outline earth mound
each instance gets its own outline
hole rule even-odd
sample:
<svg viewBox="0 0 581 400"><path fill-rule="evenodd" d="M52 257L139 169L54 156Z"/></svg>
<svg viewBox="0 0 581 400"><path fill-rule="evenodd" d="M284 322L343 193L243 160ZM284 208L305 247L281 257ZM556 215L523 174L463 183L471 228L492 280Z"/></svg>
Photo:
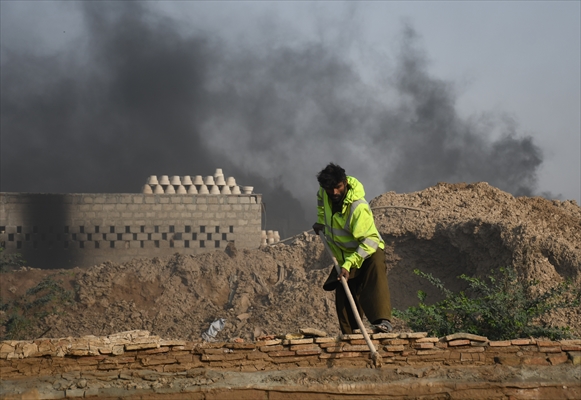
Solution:
<svg viewBox="0 0 581 400"><path fill-rule="evenodd" d="M11 304L26 309L27 323L13 339L94 335L102 336L122 331L141 329L161 337L197 340L213 321L224 317L227 323L217 337L220 341L240 337L249 341L261 336L295 332L306 327L323 330L331 335L338 334L333 293L323 291L322 286L331 268L331 261L318 237L307 232L274 245L252 250L228 249L194 256L176 254L167 258L139 259L120 264L110 262L84 269L62 270L38 270L25 267L2 275L0 290L3 306L1 339L6 336ZM417 290L424 290L432 301L439 300L439 292L411 272L417 268L441 279L451 291L461 290L465 286L456 277L464 273L471 276L485 276L501 267L513 266L522 278L539 280L541 289L568 278L581 287L581 208L575 202L513 196L485 183L467 184L441 184L417 192L404 194L386 193L370 201L380 233L385 241L392 305L400 310L417 303ZM569 325L576 336L581 337L581 309L577 307L553 313L547 322L560 326ZM73 296L70 303L57 296L41 302L30 291L44 281L47 288L47 277ZM405 325L396 320L396 330L406 330Z"/></svg>

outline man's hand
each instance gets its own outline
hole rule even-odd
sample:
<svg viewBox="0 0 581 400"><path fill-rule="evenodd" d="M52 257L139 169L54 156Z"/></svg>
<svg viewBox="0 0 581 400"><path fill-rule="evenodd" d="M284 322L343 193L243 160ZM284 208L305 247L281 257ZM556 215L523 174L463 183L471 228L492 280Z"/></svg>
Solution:
<svg viewBox="0 0 581 400"><path fill-rule="evenodd" d="M349 277L349 271L344 268L341 268L341 271L337 279L337 280L341 280L341 277L344 277L346 282L348 281Z"/></svg>
<svg viewBox="0 0 581 400"><path fill-rule="evenodd" d="M315 232L316 235L320 234L318 233L320 232L324 232L325 225L319 223L315 223L312 228Z"/></svg>

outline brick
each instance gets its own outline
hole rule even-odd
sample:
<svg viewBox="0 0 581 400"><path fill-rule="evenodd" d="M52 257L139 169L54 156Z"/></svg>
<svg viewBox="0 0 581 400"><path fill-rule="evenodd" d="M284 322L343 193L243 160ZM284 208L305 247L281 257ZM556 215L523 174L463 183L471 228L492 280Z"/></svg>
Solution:
<svg viewBox="0 0 581 400"><path fill-rule="evenodd" d="M384 350L390 352L401 352L405 350L405 347L402 345L387 345L383 347Z"/></svg>
<svg viewBox="0 0 581 400"><path fill-rule="evenodd" d="M224 344L223 342L203 342L205 343L200 343L195 346L195 350L199 350L201 352L203 349L210 348L214 349L223 348Z"/></svg>
<svg viewBox="0 0 581 400"><path fill-rule="evenodd" d="M315 337L314 342L319 344L334 343L335 343L341 340L340 339L335 337L326 337L322 338L316 338Z"/></svg>
<svg viewBox="0 0 581 400"><path fill-rule="evenodd" d="M448 345L452 347L470 345L470 340L464 339L461 339L457 340L453 340L448 342Z"/></svg>
<svg viewBox="0 0 581 400"><path fill-rule="evenodd" d="M349 340L360 339L364 339L364 336L361 334L345 334L341 335L341 340Z"/></svg>
<svg viewBox="0 0 581 400"><path fill-rule="evenodd" d="M525 365L551 365L546 357L527 357L522 359L522 364Z"/></svg>
<svg viewBox="0 0 581 400"><path fill-rule="evenodd" d="M284 351L278 351L270 352L267 354L271 357L281 357L294 356L296 352L288 350L286 351L282 350Z"/></svg>
<svg viewBox="0 0 581 400"><path fill-rule="evenodd" d="M101 355L102 356L85 357L81 357L76 360L76 362L80 365L96 365L108 358L107 356Z"/></svg>
<svg viewBox="0 0 581 400"><path fill-rule="evenodd" d="M247 354L247 359L250 360L269 359L269 355L265 353L263 353L259 351L253 351Z"/></svg>
<svg viewBox="0 0 581 400"><path fill-rule="evenodd" d="M416 339L423 338L428 336L428 333L426 332L412 332L410 333L400 333L399 337L402 339Z"/></svg>
<svg viewBox="0 0 581 400"><path fill-rule="evenodd" d="M169 365L164 365L163 371L166 373L173 373L186 372L190 367L186 365L178 364L167 364Z"/></svg>
<svg viewBox="0 0 581 400"><path fill-rule="evenodd" d="M561 351L561 347L559 346L555 346L553 347L539 347L538 350L539 352L548 353L560 353Z"/></svg>
<svg viewBox="0 0 581 400"><path fill-rule="evenodd" d="M544 340L537 340L536 342L537 346L542 347L549 347L560 346L560 344L561 343L552 341Z"/></svg>
<svg viewBox="0 0 581 400"><path fill-rule="evenodd" d="M511 340L511 344L516 346L529 345L531 344L531 340L529 339L513 339L515 340Z"/></svg>
<svg viewBox="0 0 581 400"><path fill-rule="evenodd" d="M246 358L246 354L242 353L230 353L226 354L217 354L213 355L211 354L209 355L205 354L201 356L201 360L204 361L229 361L245 359Z"/></svg>
<svg viewBox="0 0 581 400"><path fill-rule="evenodd" d="M480 354L467 353L463 352L462 351L460 361L463 362L470 362L479 361L480 359Z"/></svg>
<svg viewBox="0 0 581 400"><path fill-rule="evenodd" d="M536 355L540 354L534 346L520 346L516 348L519 350L517 352L516 350L516 355L520 357L522 357L525 353L526 352L530 353L531 351L531 347L534 347L532 351L534 352L534 355ZM527 354L527 356L531 356L531 354Z"/></svg>
<svg viewBox="0 0 581 400"><path fill-rule="evenodd" d="M497 363L503 365L512 366L516 366L521 365L522 360L518 357L512 356L499 356L494 358L495 363Z"/></svg>
<svg viewBox="0 0 581 400"><path fill-rule="evenodd" d="M124 364L131 363L135 361L136 361L136 357L123 357L117 356L119 357L108 357L104 359L102 363L105 364Z"/></svg>
<svg viewBox="0 0 581 400"><path fill-rule="evenodd" d="M439 342L439 339L435 337L426 337L424 338L420 338L416 340L415 339L415 343L435 343Z"/></svg>
<svg viewBox="0 0 581 400"><path fill-rule="evenodd" d="M100 354L104 354L106 355L113 354L113 348L111 347L97 347L97 351L98 350Z"/></svg>
<svg viewBox="0 0 581 400"><path fill-rule="evenodd" d="M363 353L359 352L344 352L340 353L321 353L318 358L325 359L329 359L348 358L358 358L363 357Z"/></svg>
<svg viewBox="0 0 581 400"><path fill-rule="evenodd" d="M87 372L83 371L83 378L92 379L96 379L102 381L113 381L119 379L120 374L116 370L115 372L107 371L93 371Z"/></svg>
<svg viewBox="0 0 581 400"><path fill-rule="evenodd" d="M331 347L327 347L325 350L326 352L331 353L335 353L342 352L343 350L343 346L333 346Z"/></svg>
<svg viewBox="0 0 581 400"><path fill-rule="evenodd" d="M474 347L458 349L458 351L460 351L463 353L474 353L485 352L485 348L481 346L477 347Z"/></svg>
<svg viewBox="0 0 581 400"><path fill-rule="evenodd" d="M399 333L386 333L382 332L380 333L376 333L371 335L371 338L379 340L380 339L394 339L399 337Z"/></svg>
<svg viewBox="0 0 581 400"><path fill-rule="evenodd" d="M352 345L367 345L367 342L368 341L359 339L360 340L351 340L348 342ZM373 345L377 345L379 344L379 340L371 340L371 342Z"/></svg>
<svg viewBox="0 0 581 400"><path fill-rule="evenodd" d="M194 355L190 354L185 354L181 355L176 355L174 356L177 362L181 364L189 363L193 362L194 358Z"/></svg>
<svg viewBox="0 0 581 400"><path fill-rule="evenodd" d="M504 353L517 353L522 352L523 348L520 346L511 346L507 347L498 347L493 350L498 351Z"/></svg>
<svg viewBox="0 0 581 400"><path fill-rule="evenodd" d="M489 340L486 337L468 333L464 333L460 332L461 333L457 333L445 336L444 339L449 342L451 341L458 340L464 340L483 341L485 342Z"/></svg>
<svg viewBox="0 0 581 400"><path fill-rule="evenodd" d="M271 346L263 346L259 348L261 352L265 352L280 351L284 350L284 346L280 345L273 345Z"/></svg>
<svg viewBox="0 0 581 400"><path fill-rule="evenodd" d="M573 351L572 352L568 352L568 355L574 365L581 365L581 352Z"/></svg>
<svg viewBox="0 0 581 400"><path fill-rule="evenodd" d="M317 346L317 347L309 349L299 350L296 351L296 354L299 355L311 355L318 354L322 353L322 349Z"/></svg>
<svg viewBox="0 0 581 400"><path fill-rule="evenodd" d="M314 343L314 342L313 338L308 338L304 339L291 339L289 340L289 344L293 345L306 344L310 344Z"/></svg>
<svg viewBox="0 0 581 400"><path fill-rule="evenodd" d="M471 347L488 347L488 342L471 341L470 344Z"/></svg>
<svg viewBox="0 0 581 400"><path fill-rule="evenodd" d="M434 348L434 343L427 342L429 343L415 343L413 344L413 348L418 349L429 349Z"/></svg>
<svg viewBox="0 0 581 400"><path fill-rule="evenodd" d="M159 365L168 364L172 364L177 363L177 360L173 357L171 357L165 354L161 354L163 355L154 355L142 358L141 360L141 364L145 366Z"/></svg>
<svg viewBox="0 0 581 400"><path fill-rule="evenodd" d="M562 351L581 351L581 345L573 345L561 344L561 347Z"/></svg>
<svg viewBox="0 0 581 400"><path fill-rule="evenodd" d="M124 345L125 351L139 350L146 349L156 348L160 345L156 342L153 343L144 343L126 344Z"/></svg>
<svg viewBox="0 0 581 400"><path fill-rule="evenodd" d="M343 351L346 352L366 352L371 351L370 347L366 345L352 345L348 344L343 347Z"/></svg>
<svg viewBox="0 0 581 400"><path fill-rule="evenodd" d="M435 355L439 355L446 358L449 356L449 351L444 351L437 349L433 349L431 350L418 350L416 354L419 356Z"/></svg>
<svg viewBox="0 0 581 400"><path fill-rule="evenodd" d="M548 359L551 365L555 365L562 364L567 362L569 357L568 356L567 354L558 354L560 355L549 356Z"/></svg>
<svg viewBox="0 0 581 400"><path fill-rule="evenodd" d="M291 351L308 350L319 350L321 349L318 345L314 344L301 344L299 345L291 345L290 348Z"/></svg>
<svg viewBox="0 0 581 400"><path fill-rule="evenodd" d="M569 346L570 344L571 346L576 345L581 346L581 339L564 339L559 342L562 346L565 345Z"/></svg>
<svg viewBox="0 0 581 400"><path fill-rule="evenodd" d="M229 350L224 348L205 348L207 349L202 349L202 354L224 354L229 353Z"/></svg>
<svg viewBox="0 0 581 400"><path fill-rule="evenodd" d="M282 343L282 340L280 339L271 339L273 340L269 340L259 341L255 342L255 343L257 347L268 346L277 345Z"/></svg>
<svg viewBox="0 0 581 400"><path fill-rule="evenodd" d="M488 342L488 345L491 347L507 347L511 345L511 341L509 340L494 340L496 341L492 341Z"/></svg>
<svg viewBox="0 0 581 400"><path fill-rule="evenodd" d="M391 340L387 339L381 341L381 344L388 345L408 345L410 341L406 340L398 339L393 339Z"/></svg>
<svg viewBox="0 0 581 400"><path fill-rule="evenodd" d="M257 347L256 344L252 343L227 343L223 346L226 348L238 350L244 350L242 349L249 350L253 350Z"/></svg>
<svg viewBox="0 0 581 400"><path fill-rule="evenodd" d="M471 347L473 348L466 349L462 349L460 352L463 354L482 353L484 352L484 347Z"/></svg>
<svg viewBox="0 0 581 400"><path fill-rule="evenodd" d="M320 337L326 337L327 335L327 333L321 330L316 329L312 328L302 328L298 330L303 334L306 335L308 335ZM223 215L222 218L224 217Z"/></svg>

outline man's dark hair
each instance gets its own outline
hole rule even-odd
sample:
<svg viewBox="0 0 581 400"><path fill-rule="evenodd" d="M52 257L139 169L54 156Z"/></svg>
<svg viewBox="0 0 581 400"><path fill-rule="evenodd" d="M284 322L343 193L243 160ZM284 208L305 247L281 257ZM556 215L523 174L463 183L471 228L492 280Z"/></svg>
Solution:
<svg viewBox="0 0 581 400"><path fill-rule="evenodd" d="M347 177L343 168L338 165L331 163L329 163L324 169L317 174L317 179L320 186L324 189L333 189L342 182L346 181Z"/></svg>

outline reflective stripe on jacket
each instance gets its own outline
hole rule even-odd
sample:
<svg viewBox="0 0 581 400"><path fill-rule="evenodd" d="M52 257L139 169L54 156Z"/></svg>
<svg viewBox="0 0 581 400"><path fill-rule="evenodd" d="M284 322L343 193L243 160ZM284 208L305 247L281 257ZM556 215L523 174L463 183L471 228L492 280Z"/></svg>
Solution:
<svg viewBox="0 0 581 400"><path fill-rule="evenodd" d="M379 248L384 249L385 245L375 225L373 215L369 206L364 197L365 193L363 185L354 177L348 176L347 181L349 187L344 199L341 212L332 214L332 204L324 189L320 187L317 196L317 223L325 225L325 235L329 245L335 257L342 267L349 271L352 267L360 268L364 260L369 257Z"/></svg>

